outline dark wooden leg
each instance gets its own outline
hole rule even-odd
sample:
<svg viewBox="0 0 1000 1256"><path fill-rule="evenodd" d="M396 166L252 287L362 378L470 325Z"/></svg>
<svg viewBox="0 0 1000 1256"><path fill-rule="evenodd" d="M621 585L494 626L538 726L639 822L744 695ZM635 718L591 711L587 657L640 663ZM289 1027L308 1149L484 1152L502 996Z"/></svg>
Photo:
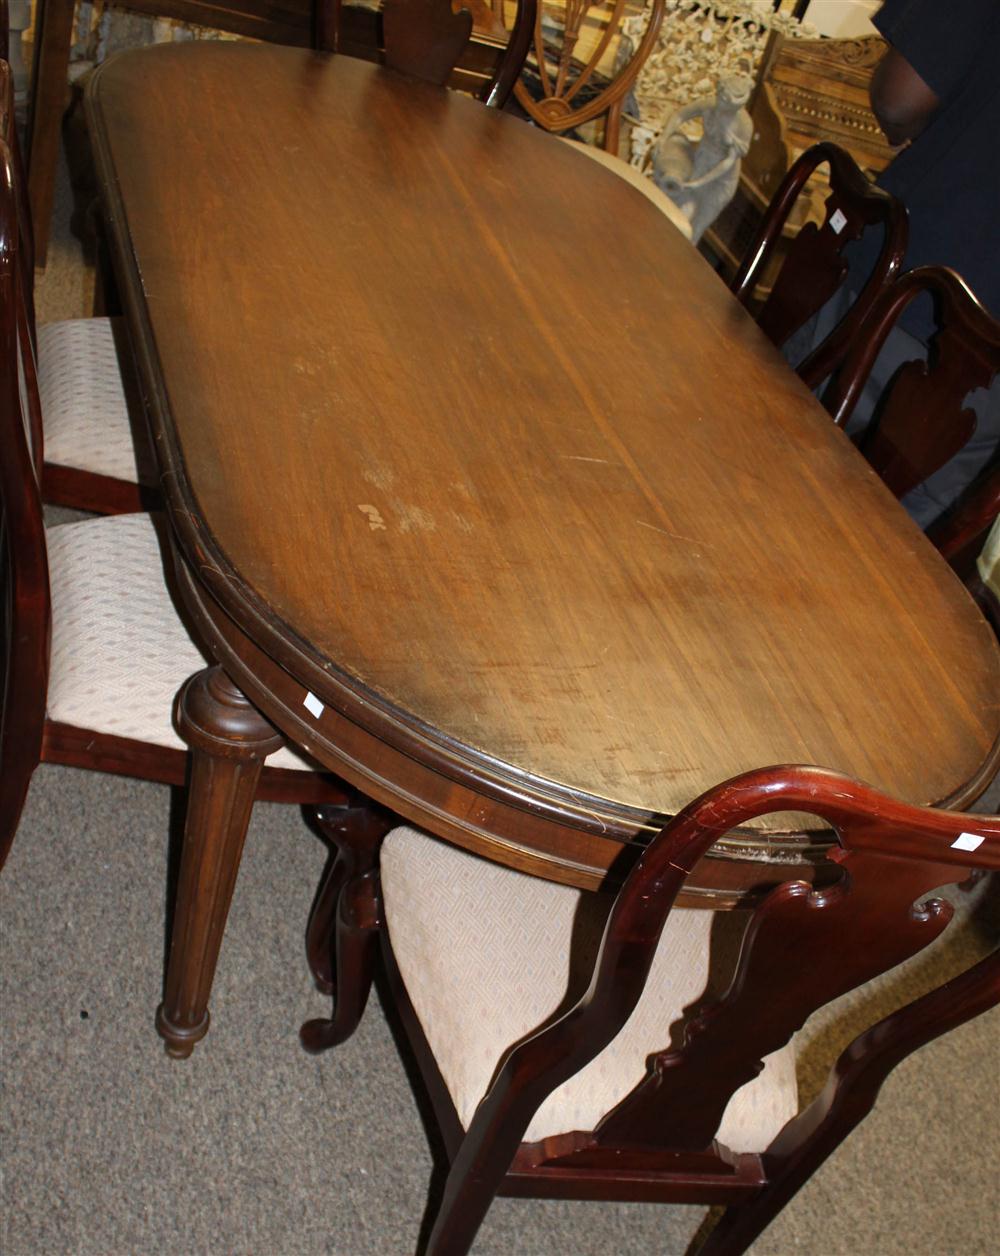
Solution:
<svg viewBox="0 0 1000 1256"><path fill-rule="evenodd" d="M156 1024L169 1056L185 1059L209 1028L208 999L263 761L284 743L281 736L246 699L219 666L213 666L187 680L178 698L179 730L193 752L188 809L164 1000L157 1011Z"/></svg>
<svg viewBox="0 0 1000 1256"><path fill-rule="evenodd" d="M318 987L336 998L333 1018L308 1021L300 1029L301 1042L307 1051L317 1052L341 1043L355 1031L365 1008L373 978L376 959L377 933L381 923L377 862L382 839L397 820L375 806L363 805L345 808L325 807L317 809L316 819L326 836L337 846L337 856L317 899L307 930L307 957Z"/></svg>
<svg viewBox="0 0 1000 1256"><path fill-rule="evenodd" d="M54 193L55 172L60 138L60 129L68 93L68 68L71 43L74 0L44 0L35 10L35 47L28 131L28 181L35 242L35 266L45 267Z"/></svg>

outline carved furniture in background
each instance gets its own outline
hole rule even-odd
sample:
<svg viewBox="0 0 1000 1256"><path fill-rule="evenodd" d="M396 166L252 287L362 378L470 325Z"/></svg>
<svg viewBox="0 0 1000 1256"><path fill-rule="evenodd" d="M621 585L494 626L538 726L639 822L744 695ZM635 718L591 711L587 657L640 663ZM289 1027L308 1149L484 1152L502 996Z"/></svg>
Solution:
<svg viewBox="0 0 1000 1256"><path fill-rule="evenodd" d="M835 328L795 368L809 387L816 387L839 366L875 299L901 268L908 237L906 210L898 199L871 183L845 151L828 142L813 145L797 160L777 190L730 286L743 305L755 310L758 323L775 345L781 348L838 290L849 272L843 249L869 231L881 234L881 247L872 271L853 304ZM783 232L813 172L822 165L829 169L828 193L822 223L806 222L782 251ZM755 299L760 277L772 272L767 298L758 306ZM779 254L781 267L774 273L771 261Z"/></svg>
<svg viewBox="0 0 1000 1256"><path fill-rule="evenodd" d="M863 170L874 176L890 162L893 153L870 108L868 90L871 76L887 45L878 37L850 40L787 39L777 34L772 38L762 64L750 110L754 125L754 139L744 161L737 195L706 235L706 244L727 279L735 273L781 181L802 151L819 141L832 141L849 153ZM805 201L785 230L788 240L809 217L818 218L825 191L819 184L814 189L812 208ZM765 295L780 264L780 249L769 272L760 277L761 295Z"/></svg>
<svg viewBox="0 0 1000 1256"><path fill-rule="evenodd" d="M738 1256L873 1107L886 1076L909 1053L1000 1003L1000 950L864 1029L836 1060L823 1093L799 1111L793 1037L813 1012L918 953L943 934L953 915L951 903L926 896L981 869L1000 870L1000 819L907 807L843 776L811 767L782 766L748 773L704 793L652 839L616 895L586 895L485 863L411 828L393 829L381 845L380 869L353 887L350 912L342 915L339 943L381 942L394 997L432 1102L450 1166L426 1256L459 1256L468 1251L495 1194L721 1204L726 1211L700 1250L707 1256ZM799 880L786 881L734 920L674 906L689 876L724 834L779 809L816 815L837 834L829 859L834 882L818 893ZM363 1008L370 970L338 963L338 1001ZM315 1050L340 1040L332 1023L310 1022L303 1039Z"/></svg>
<svg viewBox="0 0 1000 1256"><path fill-rule="evenodd" d="M539 130L470 99L363 62L261 43L171 44L115 57L93 75L86 104L119 283L155 434L184 600L218 663L275 727L377 802L452 843L550 879L593 889L694 793L755 763L812 760L846 770L914 802L967 804L986 786L1000 758L1000 648L952 573L699 255L643 198ZM232 752L222 707L201 708L217 740L200 739L162 1033L178 1050L203 1032L206 1003L247 817L218 810L213 771ZM763 882L817 874L825 838L791 822L726 839L687 884L688 901L732 904ZM218 911L198 918L183 886L212 886ZM866 519L866 547L842 544L857 518Z"/></svg>

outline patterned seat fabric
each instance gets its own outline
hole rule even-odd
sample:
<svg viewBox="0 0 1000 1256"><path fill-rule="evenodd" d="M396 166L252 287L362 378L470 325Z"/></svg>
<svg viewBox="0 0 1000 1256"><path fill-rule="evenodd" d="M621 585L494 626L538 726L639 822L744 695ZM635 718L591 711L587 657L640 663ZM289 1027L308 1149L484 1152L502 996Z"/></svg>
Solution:
<svg viewBox="0 0 1000 1256"><path fill-rule="evenodd" d="M163 559L154 526L148 514L110 516L51 528L46 531L52 602L52 643L47 715L53 721L166 747L187 749L172 724L173 699L184 680L210 662L192 641L178 615L164 581ZM316 771L317 764L286 747L269 757L267 766Z"/></svg>
<svg viewBox="0 0 1000 1256"><path fill-rule="evenodd" d="M105 317L62 321L41 326L38 330L38 383L42 414L44 418L45 456L47 463L79 469L136 484L139 480L131 424L110 320Z"/></svg>
<svg viewBox="0 0 1000 1256"><path fill-rule="evenodd" d="M684 213L653 181L623 159L595 146L560 136L561 140L605 167L611 172L631 185L645 197L690 241L692 234L691 223Z"/></svg>
<svg viewBox="0 0 1000 1256"><path fill-rule="evenodd" d="M580 901L598 898L487 862L407 826L388 833L381 852L381 884L386 925L400 974L463 1125L467 1128L505 1049L547 1019L565 1001L571 949L597 947L604 920L585 920ZM647 1055L670 1044L670 1027L706 989L713 912L676 909L669 915L642 1000L620 1034L596 1059L552 1093L534 1116L524 1138L528 1142L576 1130L591 1130L644 1076ZM733 1095L720 1126L718 1139L735 1152L763 1150L798 1108L794 1042L766 1058L763 1072Z"/></svg>
<svg viewBox="0 0 1000 1256"><path fill-rule="evenodd" d="M996 597L1000 600L1000 517L994 523L989 533L983 550L977 561L978 574L984 585L993 592Z"/></svg>

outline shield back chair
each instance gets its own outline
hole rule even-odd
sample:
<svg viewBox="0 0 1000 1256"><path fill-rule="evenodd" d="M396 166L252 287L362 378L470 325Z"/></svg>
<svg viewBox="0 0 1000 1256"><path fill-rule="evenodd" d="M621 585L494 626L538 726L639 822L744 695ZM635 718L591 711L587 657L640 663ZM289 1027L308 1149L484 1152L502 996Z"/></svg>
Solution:
<svg viewBox="0 0 1000 1256"><path fill-rule="evenodd" d="M904 273L879 294L845 361L824 396L824 404L840 427L848 424L892 327L912 302L926 295L933 299L937 331L930 342L927 361L918 359L904 364L894 375L878 399L873 420L858 438L861 451L895 495L901 498L932 475L963 449L976 431L977 418L965 400L974 390L991 387L1000 372L1000 323L989 314L961 278L948 268L927 266ZM960 574L968 572L996 515L1000 498L1000 453L984 465L953 509L927 532Z"/></svg>
<svg viewBox="0 0 1000 1256"><path fill-rule="evenodd" d="M660 33L666 0L651 0L643 33L634 46L621 29L626 18L634 16L622 0L604 0L594 5L581 4L574 0L563 3L541 3L538 8L528 60L529 75L538 82L538 95L531 93L523 75L513 90L518 104L537 125L558 135L600 118L604 119L602 150L615 156L619 153L621 116L624 104Z"/></svg>
<svg viewBox="0 0 1000 1256"><path fill-rule="evenodd" d="M874 267L850 309L826 337L795 368L809 387L817 387L840 365L853 338L880 291L900 270L908 239L906 210L898 199L873 184L846 151L827 141L810 147L794 164L779 186L730 286L735 295L748 309L753 306L755 289L781 239L782 230L808 180L822 164L829 168L830 188L823 224L805 223L791 244L767 298L754 317L774 345L780 348L835 294L847 277L848 263L842 255L846 246L867 231L882 231L882 245Z"/></svg>
<svg viewBox="0 0 1000 1256"><path fill-rule="evenodd" d="M38 447L36 443L38 399L30 366L30 339L23 334L27 314L20 293L22 274L17 261L18 243L10 153L0 141L0 537L2 680L0 714L0 868L11 846L34 769L41 760L179 785L185 784L189 755L171 722L175 696L187 677L206 668L207 659L184 627L169 592L157 529L149 514L122 514L44 529L40 495ZM300 804L329 804L335 816L347 801L346 787L288 747L269 756L256 796Z"/></svg>
<svg viewBox="0 0 1000 1256"><path fill-rule="evenodd" d="M888 1073L913 1050L1000 1002L1000 951L868 1028L839 1056L819 1097L800 1109L795 1080L794 1035L813 1011L918 953L947 929L952 905L929 895L943 885L964 881L974 869L1000 869L1000 819L907 806L829 770L787 765L749 772L706 792L653 836L616 892L586 894L487 862L407 826L391 829L366 873L342 890L337 945L352 932L359 951L379 935L391 987L441 1128L450 1166L439 1211L425 1251L431 1256L466 1253L495 1194L721 1204L727 1209L703 1250L713 1255L742 1252L871 1108ZM831 845L821 880L778 884L739 911L715 912L674 906L689 873L724 834L772 811L814 813L830 826ZM339 1040L336 1016L303 1026L303 1043L314 1050ZM717 925L736 922L742 935L726 961ZM371 976L367 966L339 967L340 981ZM343 991L354 1012L358 994Z"/></svg>
<svg viewBox="0 0 1000 1256"><path fill-rule="evenodd" d="M622 0L608 0L589 6L572 2L538 6L528 63L530 76L539 83L533 95L523 74L514 87L515 100L533 123L562 138L572 150L595 161L617 177L629 183L658 209L689 240L692 226L687 217L655 183L619 156L621 111L648 56L655 45L663 22L665 0L654 0L647 11L647 25L634 47L623 34L622 23L630 14ZM569 133L604 116L602 145L584 143Z"/></svg>
<svg viewBox="0 0 1000 1256"><path fill-rule="evenodd" d="M396 71L442 86L447 83L471 38L473 29L473 3L453 7L452 0L382 0L378 38L381 62ZM508 99L524 63L535 22L536 0L519 0L514 24L507 41L498 41L498 58L491 76L483 81L476 94L490 107L502 108ZM315 12L315 45L319 50L331 52L348 51L341 38L343 10L342 0L318 0Z"/></svg>
<svg viewBox="0 0 1000 1256"><path fill-rule="evenodd" d="M0 60L0 132L11 155L19 232L19 262L26 313L24 333L30 337L33 353L24 355L25 369L35 371L46 425L37 442L44 455L41 486L43 501L106 514L140 510L158 504L151 454L147 449L138 395L131 378L130 352L122 323L106 318L70 319L35 327L33 284L34 270L33 230L24 168L14 113L12 75L6 59Z"/></svg>

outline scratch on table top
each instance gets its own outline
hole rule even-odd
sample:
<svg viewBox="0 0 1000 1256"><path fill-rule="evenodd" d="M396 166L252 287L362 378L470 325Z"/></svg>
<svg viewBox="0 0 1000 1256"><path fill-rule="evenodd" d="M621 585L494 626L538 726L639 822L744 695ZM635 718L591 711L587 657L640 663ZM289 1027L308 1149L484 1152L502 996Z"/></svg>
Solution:
<svg viewBox="0 0 1000 1256"><path fill-rule="evenodd" d="M657 526L641 520L635 520L639 525L658 532L671 538L694 544L706 545L704 541L681 534L668 531Z"/></svg>
<svg viewBox="0 0 1000 1256"><path fill-rule="evenodd" d="M597 463L605 465L614 465L608 460L603 458L591 457L576 455L559 455L563 460L572 460L593 463Z"/></svg>

